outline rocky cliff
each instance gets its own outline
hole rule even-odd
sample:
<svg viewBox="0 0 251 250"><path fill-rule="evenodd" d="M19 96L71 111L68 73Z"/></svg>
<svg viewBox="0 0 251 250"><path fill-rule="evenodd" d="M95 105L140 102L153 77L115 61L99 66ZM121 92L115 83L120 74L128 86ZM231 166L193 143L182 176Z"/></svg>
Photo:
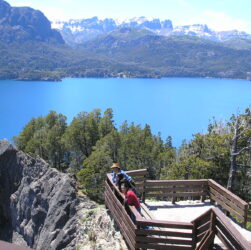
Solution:
<svg viewBox="0 0 251 250"><path fill-rule="evenodd" d="M55 169L51 168L47 163L40 158L34 158L18 150L7 141L4 140L0 142L0 239L39 250L60 249L94 249L93 244L95 237L102 242L97 249L117 249L123 249L120 244L124 244L120 234L115 231L111 219L107 214L105 208L99 208L96 203L92 202L86 196L78 197L76 190L76 185L74 177L68 174L61 173Z"/></svg>
<svg viewBox="0 0 251 250"><path fill-rule="evenodd" d="M55 30L51 29L50 21L46 18L42 12L28 7L11 7L6 1L0 0L0 41L8 42L18 42L16 41L23 42L28 40L45 41L50 41L55 43L59 43L63 44L64 42L60 34Z"/></svg>

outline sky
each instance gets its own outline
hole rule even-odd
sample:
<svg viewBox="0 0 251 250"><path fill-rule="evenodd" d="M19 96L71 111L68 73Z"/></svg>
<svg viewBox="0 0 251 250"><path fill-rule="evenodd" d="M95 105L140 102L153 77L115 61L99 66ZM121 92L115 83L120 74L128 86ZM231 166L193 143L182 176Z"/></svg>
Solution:
<svg viewBox="0 0 251 250"><path fill-rule="evenodd" d="M235 29L251 33L251 0L166 0L7 0L7 2L13 6L28 6L40 10L46 15L49 20L62 20L87 18L97 16L102 19L105 18L112 18L122 20L130 18L144 16L150 18L159 18L162 20L168 19L172 21L174 26L196 24L207 24L209 28L217 31L230 30Z"/></svg>

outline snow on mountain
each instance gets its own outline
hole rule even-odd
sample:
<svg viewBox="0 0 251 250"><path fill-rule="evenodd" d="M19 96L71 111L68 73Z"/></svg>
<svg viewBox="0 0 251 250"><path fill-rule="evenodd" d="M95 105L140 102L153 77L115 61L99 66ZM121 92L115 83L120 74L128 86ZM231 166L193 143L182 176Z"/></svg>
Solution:
<svg viewBox="0 0 251 250"><path fill-rule="evenodd" d="M207 25L197 24L193 24L195 25L177 26L175 27L172 32L172 35L182 35L199 36L197 37L213 40L217 40L217 37L216 32L213 31L209 29Z"/></svg>
<svg viewBox="0 0 251 250"><path fill-rule="evenodd" d="M155 18L137 17L124 20L115 20L111 18L100 19L97 17L91 17L93 18L79 19L72 19L68 21L56 21L52 22L52 28L58 29L61 33L66 42L70 44L79 43L92 39L99 35L112 31L118 28L133 28L146 29L159 35L165 36L174 35L178 36L181 35L185 35L196 36L201 38L208 39L216 41L224 41L235 38L251 39L251 35L246 33L246 32L234 30L230 31L223 31L217 32L210 29L207 25L203 24L197 24L173 27L172 21L166 20L161 21L160 19Z"/></svg>

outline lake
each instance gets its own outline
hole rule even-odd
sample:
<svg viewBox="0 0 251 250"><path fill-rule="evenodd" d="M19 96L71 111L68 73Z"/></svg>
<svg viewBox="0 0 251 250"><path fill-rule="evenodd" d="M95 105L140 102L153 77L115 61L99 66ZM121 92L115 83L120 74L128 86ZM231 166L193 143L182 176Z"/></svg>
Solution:
<svg viewBox="0 0 251 250"><path fill-rule="evenodd" d="M50 110L54 110L67 116L69 123L79 112L84 111L89 112L96 108L100 108L103 112L108 108L112 108L114 112L114 118L116 126L119 127L125 120L144 126L146 123L150 125L154 134L160 132L163 139L170 135L173 139L173 144L179 147L183 139L190 140L193 134L199 132L206 132L209 120L215 117L217 120L222 119L229 119L232 113L243 112L251 103L251 82L242 80L186 78L142 79L120 79L116 78L108 79L100 79L88 78L74 79L68 78L60 82L18 81L0 81L0 115L1 119L0 128L0 139L6 138L10 140L14 136L18 135L27 122L33 117L43 116L47 115Z"/></svg>

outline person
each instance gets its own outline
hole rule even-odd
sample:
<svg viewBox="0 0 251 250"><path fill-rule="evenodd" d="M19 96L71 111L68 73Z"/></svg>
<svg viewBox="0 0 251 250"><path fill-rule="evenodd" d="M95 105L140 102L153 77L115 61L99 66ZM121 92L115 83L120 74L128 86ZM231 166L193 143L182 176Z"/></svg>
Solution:
<svg viewBox="0 0 251 250"><path fill-rule="evenodd" d="M140 202L137 196L130 188L130 184L126 181L124 181L121 185L121 189L123 194L125 195L125 201L127 204L135 207L140 214L141 212ZM135 220L135 218L131 218L134 220Z"/></svg>
<svg viewBox="0 0 251 250"><path fill-rule="evenodd" d="M113 166L112 164L111 168L113 171L112 178L113 184L114 182L117 186L118 185L118 181L124 179L128 181L130 183L134 183L131 176L127 175L123 170L121 170L119 163L113 163Z"/></svg>
<svg viewBox="0 0 251 250"><path fill-rule="evenodd" d="M126 180L122 182L121 187L122 192L125 196L125 202L129 205L131 205L135 207L140 214L141 214L141 209L140 202L136 194L131 189L130 182L129 184ZM136 220L136 218L134 214L132 212L130 216L134 223ZM152 227L146 226L142 226L142 229L152 229Z"/></svg>

